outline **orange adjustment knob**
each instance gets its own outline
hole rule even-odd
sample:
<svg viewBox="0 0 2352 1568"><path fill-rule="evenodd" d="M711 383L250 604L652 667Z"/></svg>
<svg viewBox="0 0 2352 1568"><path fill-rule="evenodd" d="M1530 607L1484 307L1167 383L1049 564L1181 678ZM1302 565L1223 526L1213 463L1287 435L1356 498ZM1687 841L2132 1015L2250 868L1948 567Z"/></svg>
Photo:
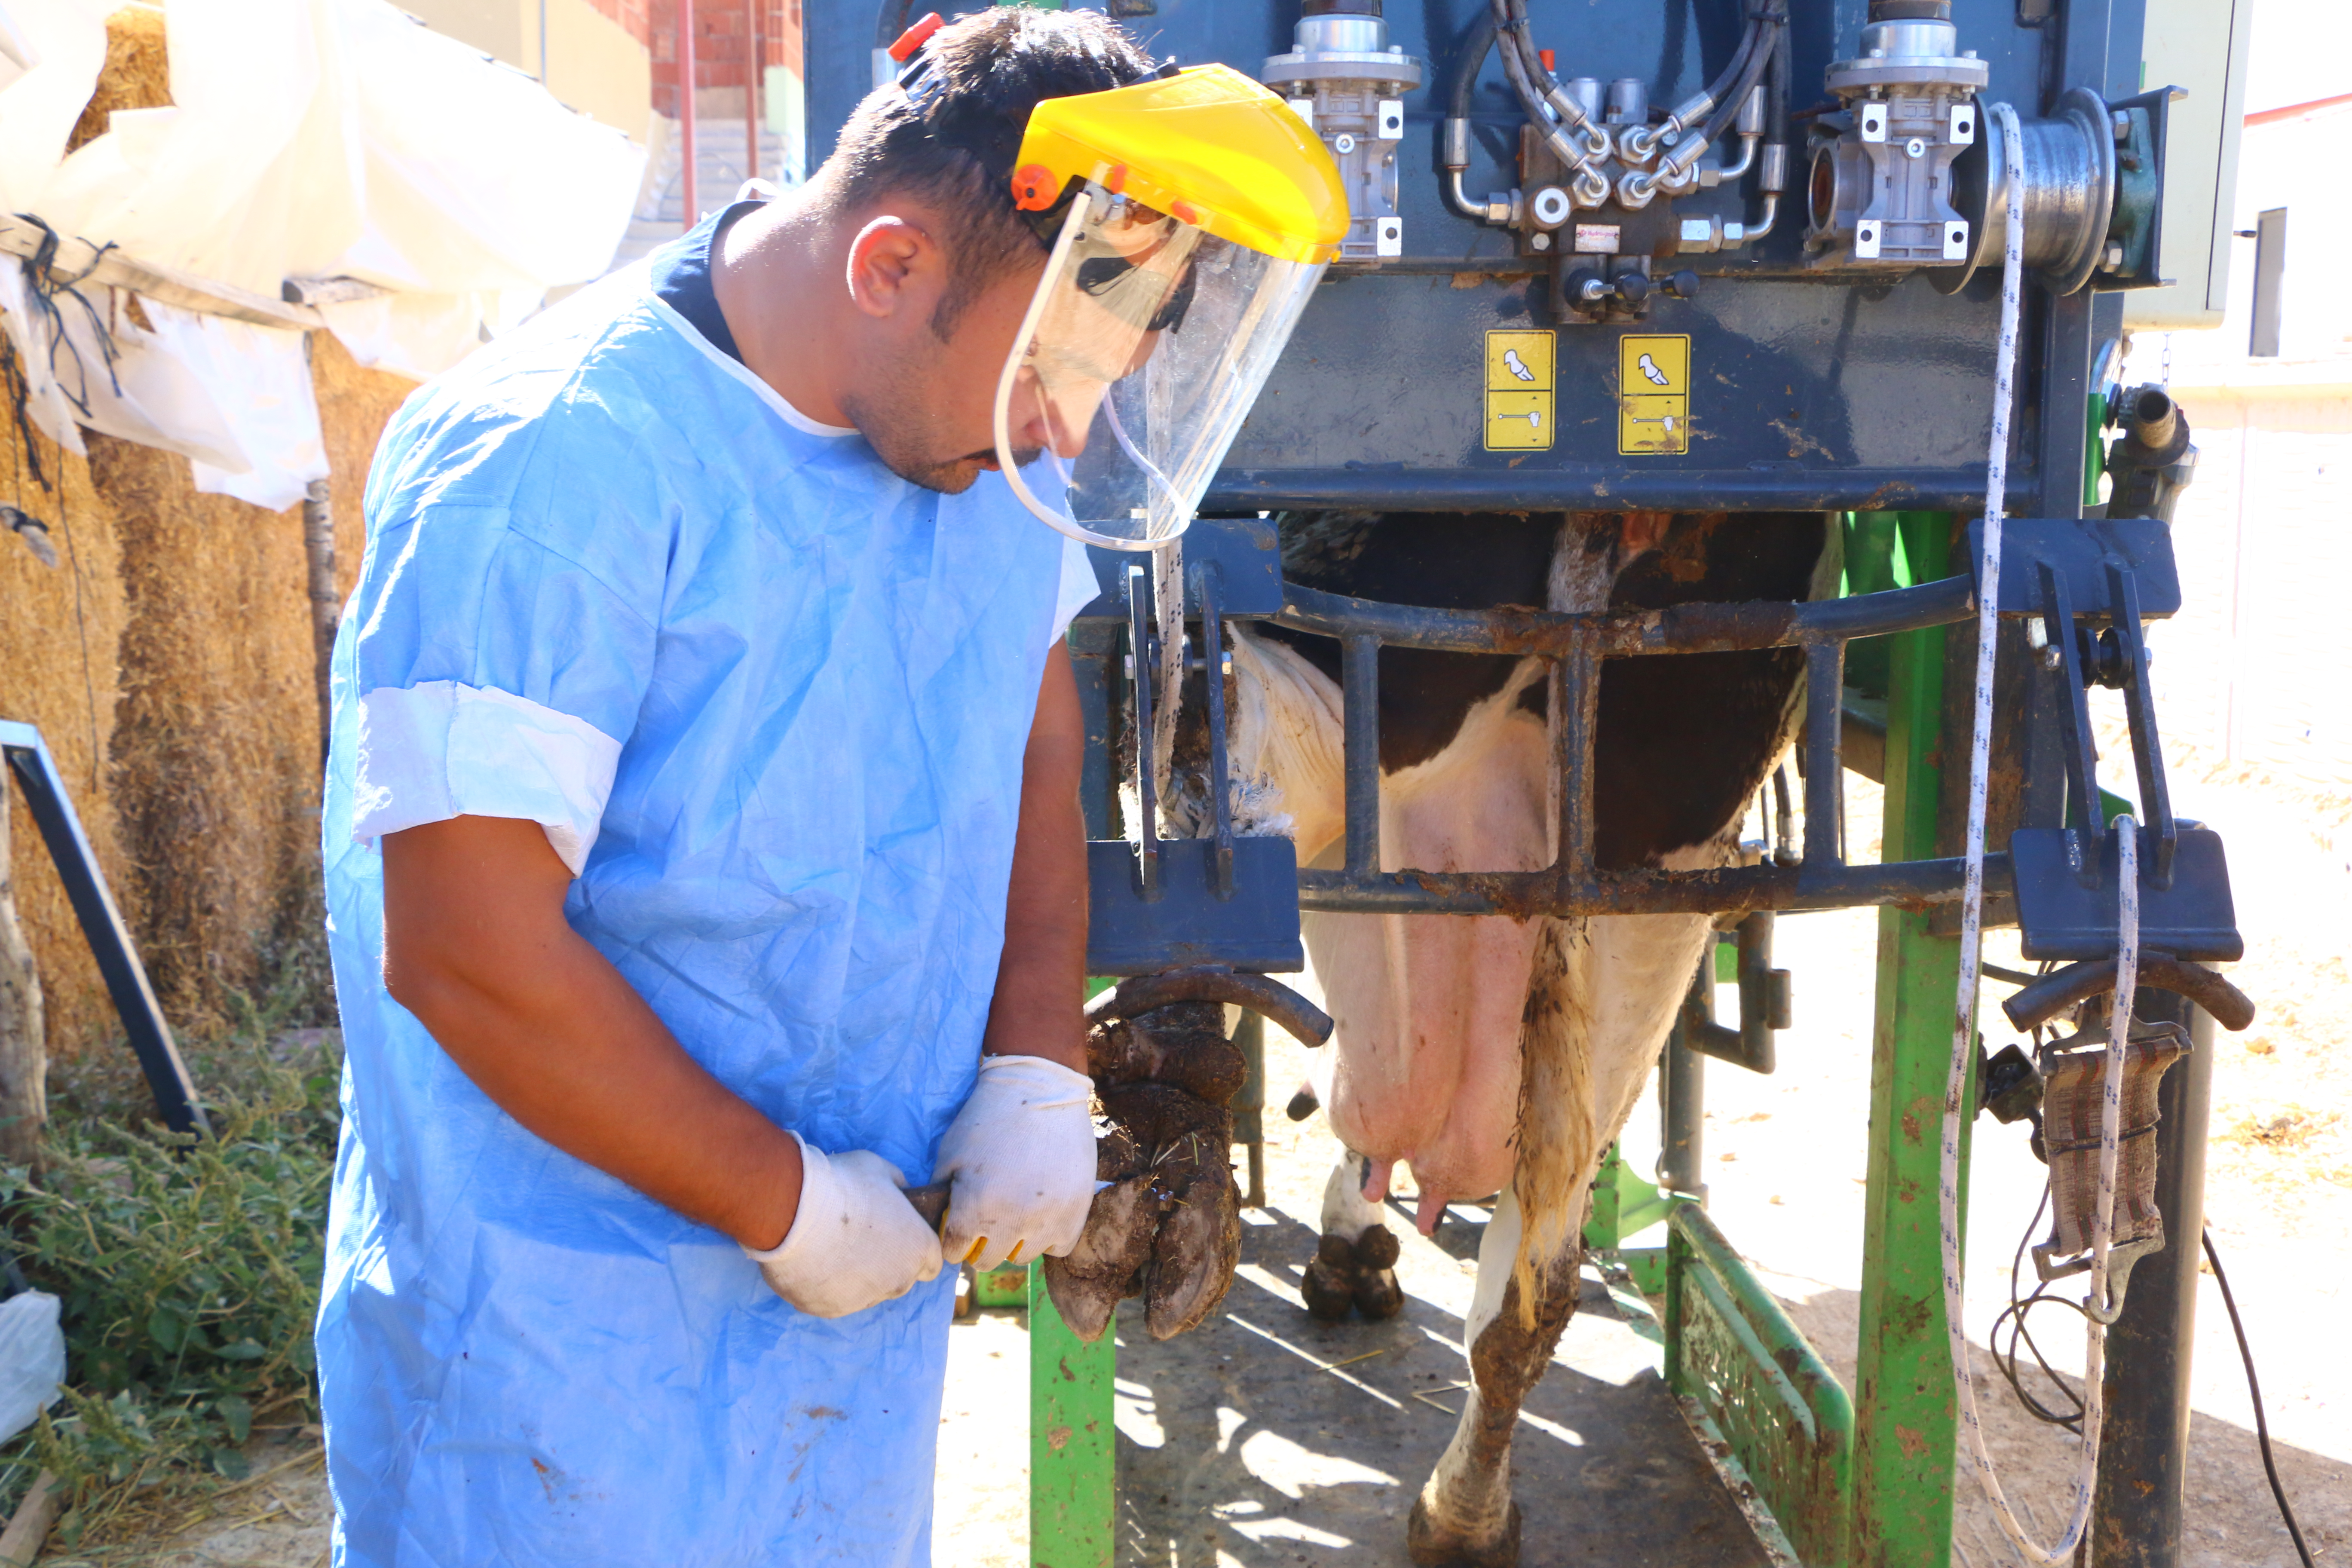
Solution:
<svg viewBox="0 0 2352 1568"><path fill-rule="evenodd" d="M1059 188L1050 170L1041 164L1022 165L1013 175L1011 184L1016 208L1025 211L1043 211L1052 206Z"/></svg>
<svg viewBox="0 0 2352 1568"><path fill-rule="evenodd" d="M887 52L894 61L903 64L944 24L944 19L938 12L928 14L907 28L888 48Z"/></svg>

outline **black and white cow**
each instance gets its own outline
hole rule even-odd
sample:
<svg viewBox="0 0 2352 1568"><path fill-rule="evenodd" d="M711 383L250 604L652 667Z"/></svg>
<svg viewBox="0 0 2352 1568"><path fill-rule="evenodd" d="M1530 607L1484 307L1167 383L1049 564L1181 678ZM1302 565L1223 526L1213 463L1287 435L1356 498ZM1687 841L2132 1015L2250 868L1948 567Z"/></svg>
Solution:
<svg viewBox="0 0 2352 1568"><path fill-rule="evenodd" d="M1465 1337L1474 1386L1455 1435L1412 1510L1408 1542L1416 1563L1490 1566L1516 1562L1520 1518L1509 1493L1509 1440L1521 1402L1549 1360L1574 1307L1586 1191L1640 1092L1708 938L1709 917L1684 914L1575 919L1309 914L1305 933L1338 1030L1319 1096L1346 1150L1326 1192L1319 1283L1391 1311L1393 1238L1376 1231L1393 1165L1410 1163L1426 1233L1450 1201L1501 1194L1484 1240ZM1286 574L1295 583L1374 600L1436 607L1655 608L1686 602L1795 601L1834 591L1838 536L1823 513L1310 514L1280 519ZM1780 650L1620 659L1602 666L1596 751L1596 857L1602 868L1694 868L1735 863L1744 809L1787 746L1801 707L1802 656ZM1537 659L1388 648L1380 655L1383 868L1539 869L1554 858L1547 681ZM1244 792L1287 816L1302 866L1336 866L1344 853L1340 662L1335 641L1261 625L1236 630L1233 763Z"/></svg>

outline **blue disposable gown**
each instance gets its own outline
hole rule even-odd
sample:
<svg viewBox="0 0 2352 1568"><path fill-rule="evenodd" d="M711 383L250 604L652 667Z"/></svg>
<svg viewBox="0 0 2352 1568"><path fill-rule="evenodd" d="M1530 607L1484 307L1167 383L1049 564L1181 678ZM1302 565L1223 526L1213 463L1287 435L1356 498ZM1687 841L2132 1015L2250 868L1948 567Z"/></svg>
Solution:
<svg viewBox="0 0 2352 1568"><path fill-rule="evenodd" d="M527 1132L472 1084L382 984L382 834L460 814L535 819L575 871L565 913L719 1080L824 1151L875 1150L919 1183L972 1082L1001 948L1023 755L1045 658L1084 575L992 474L957 498L912 488L880 465L861 437L808 421L651 295L641 268L589 289L412 397L384 436L367 489L368 552L335 649L333 742L323 815L328 905L348 1058L318 1347L341 1563L380 1568L676 1568L925 1563L953 1271L895 1301L827 1322L776 1300L738 1247Z"/></svg>

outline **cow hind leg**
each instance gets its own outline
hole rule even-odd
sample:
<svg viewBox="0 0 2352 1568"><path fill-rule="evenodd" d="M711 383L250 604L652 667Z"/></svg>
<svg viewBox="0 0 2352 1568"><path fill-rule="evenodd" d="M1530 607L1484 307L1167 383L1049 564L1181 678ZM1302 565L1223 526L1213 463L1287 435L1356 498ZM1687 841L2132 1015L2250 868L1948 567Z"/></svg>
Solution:
<svg viewBox="0 0 2352 1568"><path fill-rule="evenodd" d="M1349 1151L1339 1160L1327 1183L1318 1250L1302 1280L1301 1295L1311 1314L1330 1322L1344 1320L1353 1310L1374 1321L1390 1318L1402 1309L1403 1295L1393 1268L1400 1252L1398 1239L1386 1225L1378 1201L1365 1195L1367 1163L1362 1156Z"/></svg>
<svg viewBox="0 0 2352 1568"><path fill-rule="evenodd" d="M1472 1383L1455 1433L1411 1510L1406 1539L1410 1556L1422 1568L1512 1568L1519 1557L1521 1514L1511 1495L1511 1438L1524 1399L1542 1375L1577 1304L1580 1248L1574 1243L1535 1274L1538 1296L1530 1314L1522 1310L1519 1283L1513 1277L1522 1231L1517 1199L1507 1187L1481 1242L1475 1298L1465 1330Z"/></svg>

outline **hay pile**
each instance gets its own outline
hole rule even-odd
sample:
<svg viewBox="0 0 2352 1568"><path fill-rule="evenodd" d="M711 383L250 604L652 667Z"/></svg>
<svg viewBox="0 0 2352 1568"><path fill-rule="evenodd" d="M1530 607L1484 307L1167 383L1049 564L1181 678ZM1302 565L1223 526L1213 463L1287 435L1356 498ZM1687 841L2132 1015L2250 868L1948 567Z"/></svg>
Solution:
<svg viewBox="0 0 2352 1568"><path fill-rule="evenodd" d="M92 96L68 136L68 153L107 132L113 110L171 106L163 10L158 6L131 4L115 12L107 18L108 47L106 60Z"/></svg>
<svg viewBox="0 0 2352 1568"><path fill-rule="evenodd" d="M320 1022L328 1004L317 877L320 742L300 508L274 515L229 498L196 493L185 458L92 434L87 462L13 433L0 439L0 496L46 522L60 562L46 568L21 539L0 530L0 716L37 722L53 749L165 1010L177 1026L215 1033L233 994L292 983L314 986ZM42 974L50 1057L68 1059L115 1035L113 1010L29 817L13 804L19 908ZM351 591L364 543L359 502L375 440L412 384L358 367L329 333L311 335L314 381L332 468L340 591ZM112 110L169 103L162 11L136 5L110 16L108 64L71 144L101 133ZM37 484L29 458L56 489Z"/></svg>
<svg viewBox="0 0 2352 1568"><path fill-rule="evenodd" d="M35 433L30 449L13 427L0 442L0 497L45 522L59 564L45 567L22 538L0 531L0 717L37 723L54 754L107 877L135 931L139 911L108 788L119 679L118 649L128 616L116 515L110 503L93 489L88 466ZM18 908L41 971L50 1051L67 1053L115 1027L112 1009L68 904L12 781L9 794ZM35 465L56 489L46 492L32 476Z"/></svg>

